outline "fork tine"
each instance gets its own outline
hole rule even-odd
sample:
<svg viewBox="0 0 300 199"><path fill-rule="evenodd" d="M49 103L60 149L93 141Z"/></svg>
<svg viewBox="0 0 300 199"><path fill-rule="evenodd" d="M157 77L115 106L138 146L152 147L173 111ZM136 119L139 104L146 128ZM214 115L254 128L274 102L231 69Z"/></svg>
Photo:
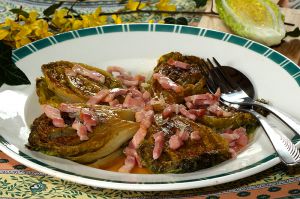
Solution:
<svg viewBox="0 0 300 199"><path fill-rule="evenodd" d="M221 65L213 56L213 59L215 63L218 66L216 67L218 71L222 77L233 90L241 90L240 86L234 81L233 82L230 76L226 71L227 70L223 70Z"/></svg>
<svg viewBox="0 0 300 199"><path fill-rule="evenodd" d="M209 67L211 68L210 73L211 75L213 80L215 81L215 86L216 84L218 88L219 86L221 90L221 92L223 92L227 93L232 91L233 90L230 86L226 81L226 80L222 75L220 72L218 67L215 67L209 59L207 59L208 64L210 65Z"/></svg>

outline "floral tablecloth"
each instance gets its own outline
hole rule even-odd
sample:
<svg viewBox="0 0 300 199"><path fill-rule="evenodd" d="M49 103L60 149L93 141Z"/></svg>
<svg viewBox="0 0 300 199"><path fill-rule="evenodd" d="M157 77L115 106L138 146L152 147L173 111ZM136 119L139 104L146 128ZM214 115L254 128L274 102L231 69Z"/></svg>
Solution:
<svg viewBox="0 0 300 199"><path fill-rule="evenodd" d="M282 164L273 167L256 175L233 182L210 187L188 190L160 192L148 192L126 191L97 188L78 184L50 176L27 167L12 159L0 151L0 198L184 198L257 198L261 199L274 198L300 198L300 168L288 168ZM13 16L9 11L10 9L22 6L26 10L35 9L41 11L54 2L50 0L1 0L0 5L0 21L2 21L8 16ZM124 1L118 1L107 0L95 1L88 1L79 5L82 11L87 12L94 9L100 5L105 10L116 10L123 6ZM199 17L189 18L189 24L231 32L224 25L220 19ZM279 51L283 53L298 63L300 59L300 42L296 38L275 48ZM300 26L300 14L299 10L285 8L284 10L287 20L296 26ZM182 1L176 0L175 2L179 8L188 9L194 6L195 1L191 0ZM299 6L295 1L291 1L295 7Z"/></svg>

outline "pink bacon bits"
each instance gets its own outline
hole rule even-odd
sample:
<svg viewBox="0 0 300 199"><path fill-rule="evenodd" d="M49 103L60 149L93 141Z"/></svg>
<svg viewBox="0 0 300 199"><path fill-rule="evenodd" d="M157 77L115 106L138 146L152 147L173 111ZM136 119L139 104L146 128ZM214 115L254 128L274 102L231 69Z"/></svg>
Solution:
<svg viewBox="0 0 300 199"><path fill-rule="evenodd" d="M70 113L72 113L79 112L81 108L74 105L73 104L61 103L59 107L59 110L63 112Z"/></svg>
<svg viewBox="0 0 300 199"><path fill-rule="evenodd" d="M103 99L103 102L108 102L108 103L114 100L115 97L123 95L126 95L128 91L127 89L118 88L114 88L110 90L108 95Z"/></svg>
<svg viewBox="0 0 300 199"><path fill-rule="evenodd" d="M176 135L182 140L180 141L184 141L188 140L189 136L189 133L184 129L179 130L181 129L177 129L176 131Z"/></svg>
<svg viewBox="0 0 300 199"><path fill-rule="evenodd" d="M126 74L127 75L128 74L122 67L114 66L110 66L108 67L107 68L107 72L111 73L112 74L115 72L121 74L121 75Z"/></svg>
<svg viewBox="0 0 300 199"><path fill-rule="evenodd" d="M246 131L246 129L242 127L239 128L234 130L228 129L224 131L225 132L220 135L229 142L230 151L232 155L232 157L234 157L236 156L238 151L239 151L248 144L249 141L248 138Z"/></svg>
<svg viewBox="0 0 300 199"><path fill-rule="evenodd" d="M134 110L140 110L144 108L145 104L145 103L142 97L134 97L132 93L128 93L125 98L123 103L123 107L126 108L130 108Z"/></svg>
<svg viewBox="0 0 300 199"><path fill-rule="evenodd" d="M172 135L169 140L169 146L172 150L176 150L182 146L183 144L183 143L179 136L175 134L176 135Z"/></svg>
<svg viewBox="0 0 300 199"><path fill-rule="evenodd" d="M132 141L130 141L128 145L124 150L125 151L123 151L126 156L131 156L135 157L135 159L137 163L140 168L142 167L141 159L138 154L136 150L133 145Z"/></svg>
<svg viewBox="0 0 300 199"><path fill-rule="evenodd" d="M153 135L154 139L154 144L153 155L153 159L155 160L159 158L163 150L164 140L164 135L163 131L160 131L158 132Z"/></svg>
<svg viewBox="0 0 300 199"><path fill-rule="evenodd" d="M189 69L190 68L190 64L180 61L176 61L171 58L170 58L167 63L172 66L174 66L178 68L185 69Z"/></svg>
<svg viewBox="0 0 300 199"><path fill-rule="evenodd" d="M127 156L125 160L124 165L121 167L120 167L118 171L124 173L130 173L130 172L134 167L136 165L136 161L135 157L131 156Z"/></svg>
<svg viewBox="0 0 300 199"><path fill-rule="evenodd" d="M232 115L232 113L224 110L216 103L211 105L206 109L210 112L217 116L227 117L231 117Z"/></svg>
<svg viewBox="0 0 300 199"><path fill-rule="evenodd" d="M124 85L129 88L130 87L135 87L144 82L145 82L145 76L139 75L133 76L131 75L122 68L117 66L111 66L107 68L107 71L111 73L111 74L116 73L118 73L115 77L120 80L123 84Z"/></svg>
<svg viewBox="0 0 300 199"><path fill-rule="evenodd" d="M204 93L206 94L201 94L189 96L184 98L187 103L189 102L189 106L193 107L192 106L192 105L196 106L211 105L217 103L218 103L219 99L218 95L209 93Z"/></svg>
<svg viewBox="0 0 300 199"><path fill-rule="evenodd" d="M101 90L95 95L89 98L89 100L87 102L88 105L94 105L99 103L103 100L104 100L107 95L108 95L110 91L108 89L104 89L102 90Z"/></svg>
<svg viewBox="0 0 300 199"><path fill-rule="evenodd" d="M72 129L73 127L76 131L77 129L77 134L79 137L81 141L88 140L87 131L87 127L80 122L79 120L75 119L75 120L72 125Z"/></svg>
<svg viewBox="0 0 300 199"><path fill-rule="evenodd" d="M65 127L66 125L62 117L61 116L60 110L49 105L43 105L43 110L47 117L48 117L53 120L52 121L52 122L55 127Z"/></svg>
<svg viewBox="0 0 300 199"><path fill-rule="evenodd" d="M182 105L179 110L182 115L194 121L195 119L196 121L196 115L192 114L191 112L187 111L185 107Z"/></svg>
<svg viewBox="0 0 300 199"><path fill-rule="evenodd" d="M183 92L183 87L179 85L178 85L170 79L167 77L159 73L154 73L153 76L154 79L158 81L161 86L165 89L170 90L170 89L177 93Z"/></svg>
<svg viewBox="0 0 300 199"><path fill-rule="evenodd" d="M135 134L132 139L132 141L134 148L136 148L137 149L142 141L143 141L147 133L147 128L142 125L141 125L137 132Z"/></svg>
<svg viewBox="0 0 300 199"><path fill-rule="evenodd" d="M92 111L87 108L82 108L80 114L80 118L83 122L84 126L86 126L87 130L90 132L92 132L92 127L96 126L98 123L98 118L96 114Z"/></svg>
<svg viewBox="0 0 300 199"><path fill-rule="evenodd" d="M193 140L200 140L201 138L199 134L199 131L193 131L190 136L190 139Z"/></svg>
<svg viewBox="0 0 300 199"><path fill-rule="evenodd" d="M140 127L133 137L131 143L132 141L133 147L137 149L142 141L143 141L147 133L147 130L151 125L154 119L154 114L153 110L147 110L149 111L142 110L137 112L136 112L135 116L136 118L136 122L140 122Z"/></svg>
<svg viewBox="0 0 300 199"><path fill-rule="evenodd" d="M75 65L72 69L74 72L90 78L96 81L98 81L102 83L106 82L105 81L105 76L100 73L97 72L92 70L89 70L79 65Z"/></svg>

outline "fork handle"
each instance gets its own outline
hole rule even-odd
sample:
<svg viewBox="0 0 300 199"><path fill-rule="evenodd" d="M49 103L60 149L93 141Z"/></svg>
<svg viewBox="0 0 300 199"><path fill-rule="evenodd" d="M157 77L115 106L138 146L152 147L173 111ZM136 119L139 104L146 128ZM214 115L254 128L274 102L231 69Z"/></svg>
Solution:
<svg viewBox="0 0 300 199"><path fill-rule="evenodd" d="M245 110L243 109L245 111L250 113L257 118L267 135L272 144L280 159L287 165L291 166L300 163L300 153L297 147L292 143L290 139L283 134L279 129L274 126L273 126L265 119L266 118L252 109L248 110L250 109Z"/></svg>
<svg viewBox="0 0 300 199"><path fill-rule="evenodd" d="M269 111L282 121L291 129L297 134L300 136L300 125L299 121L298 121L292 117L280 110L280 111L272 106L259 102L255 101L252 105L254 105L258 107L260 107Z"/></svg>

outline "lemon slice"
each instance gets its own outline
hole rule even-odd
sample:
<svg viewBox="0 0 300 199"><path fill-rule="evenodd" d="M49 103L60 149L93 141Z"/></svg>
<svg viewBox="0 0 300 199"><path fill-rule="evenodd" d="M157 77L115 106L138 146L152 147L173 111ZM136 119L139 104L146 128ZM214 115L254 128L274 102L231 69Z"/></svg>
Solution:
<svg viewBox="0 0 300 199"><path fill-rule="evenodd" d="M286 32L284 26L283 17L279 10L278 6L269 0L216 0L217 8L221 18L224 20L225 24L231 28L233 32L237 34L259 42L269 46L279 44L284 37Z"/></svg>

